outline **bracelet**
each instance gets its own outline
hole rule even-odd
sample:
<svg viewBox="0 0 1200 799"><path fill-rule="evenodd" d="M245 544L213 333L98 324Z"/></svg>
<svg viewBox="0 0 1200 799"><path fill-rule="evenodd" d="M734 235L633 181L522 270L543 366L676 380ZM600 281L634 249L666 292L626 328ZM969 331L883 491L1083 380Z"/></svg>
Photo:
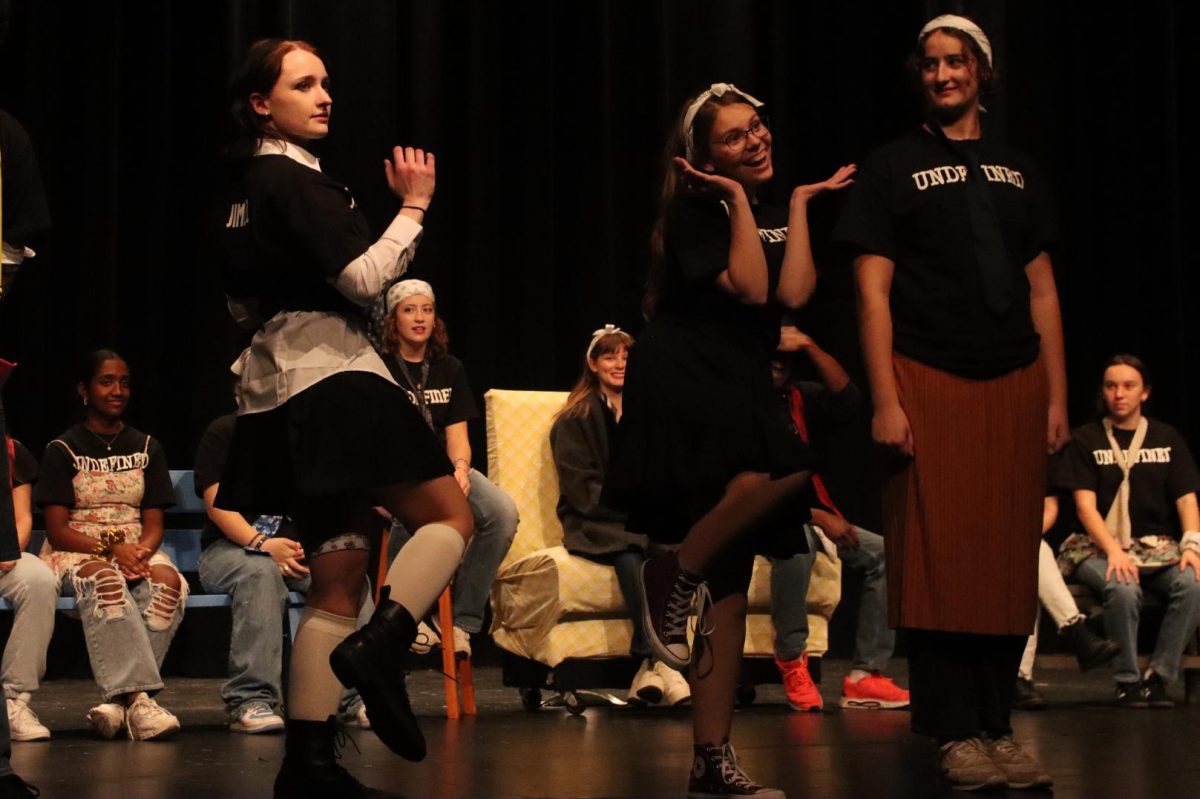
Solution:
<svg viewBox="0 0 1200 799"><path fill-rule="evenodd" d="M457 458L452 461L452 465L454 465L456 472L460 467L461 463L461 468L465 468L469 472L471 468L470 463L467 459L461 458Z"/></svg>
<svg viewBox="0 0 1200 799"><path fill-rule="evenodd" d="M428 208L414 205L403 204L400 209L409 209L421 211L423 214L427 213Z"/></svg>
<svg viewBox="0 0 1200 799"><path fill-rule="evenodd" d="M1200 554L1200 531L1185 531L1182 536L1180 546L1182 551L1192 551Z"/></svg>
<svg viewBox="0 0 1200 799"><path fill-rule="evenodd" d="M113 529L109 529L100 532L97 541L93 547L92 554L99 558L107 560L111 558L112 554L112 547L117 544L124 543L124 535L120 531Z"/></svg>

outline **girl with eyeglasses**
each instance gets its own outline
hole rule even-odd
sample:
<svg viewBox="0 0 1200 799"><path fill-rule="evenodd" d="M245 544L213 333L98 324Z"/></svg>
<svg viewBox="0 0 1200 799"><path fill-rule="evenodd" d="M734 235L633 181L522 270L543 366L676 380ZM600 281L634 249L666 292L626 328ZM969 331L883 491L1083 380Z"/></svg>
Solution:
<svg viewBox="0 0 1200 799"><path fill-rule="evenodd" d="M694 708L694 757L688 795L780 797L782 792L757 785L739 768L728 738L745 632L746 594L756 552L787 556L806 549L801 526L808 518L807 488L813 459L805 446L787 432L776 412L768 356L780 346L782 312L804 305L815 288L816 274L809 245L806 205L815 195L849 186L855 166L843 166L827 181L795 188L786 209L760 202L761 191L773 175L773 139L760 112L761 102L729 84L716 84L686 103L670 137L660 211L653 237L654 260L644 306L650 321L629 358L623 418L609 475L611 500L629 511L627 528L663 544L681 544L677 553L648 559L640 575L646 634L655 657L689 676ZM688 649L686 626L694 599L697 619L696 653Z"/></svg>

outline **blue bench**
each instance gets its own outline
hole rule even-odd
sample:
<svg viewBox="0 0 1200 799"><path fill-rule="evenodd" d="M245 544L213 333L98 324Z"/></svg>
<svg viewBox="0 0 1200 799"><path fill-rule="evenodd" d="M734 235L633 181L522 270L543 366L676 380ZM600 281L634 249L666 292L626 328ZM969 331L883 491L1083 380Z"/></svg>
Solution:
<svg viewBox="0 0 1200 799"><path fill-rule="evenodd" d="M202 499L196 496L194 488L194 476L192 470L172 470L170 474L175 496L175 505L165 512L164 533L161 550L169 556L183 574L194 578L197 572L200 553L200 534L206 515L206 510ZM203 594L198 579L189 579L189 585L193 589L186 601L186 608L218 608L231 606L231 597L226 594ZM289 591L288 602L289 629L285 631L293 641L305 602L304 594ZM63 611L77 611L77 603L73 597L58 597L57 609ZM41 548L45 531L35 530L31 538L29 550L36 554ZM12 605L0 598L0 611L11 611Z"/></svg>

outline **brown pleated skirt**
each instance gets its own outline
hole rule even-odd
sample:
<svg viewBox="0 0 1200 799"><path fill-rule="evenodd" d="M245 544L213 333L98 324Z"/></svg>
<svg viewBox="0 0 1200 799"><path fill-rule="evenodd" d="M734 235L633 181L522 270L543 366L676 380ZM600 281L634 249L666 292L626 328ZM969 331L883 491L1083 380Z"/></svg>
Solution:
<svg viewBox="0 0 1200 799"><path fill-rule="evenodd" d="M896 354L894 365L900 399L912 430L915 456L888 473L883 492L883 524L886 537L890 621L894 627L1004 635L1028 635L1034 627L1037 598L1037 570L1046 470L1047 388L1041 361L992 380L973 380L952 375Z"/></svg>

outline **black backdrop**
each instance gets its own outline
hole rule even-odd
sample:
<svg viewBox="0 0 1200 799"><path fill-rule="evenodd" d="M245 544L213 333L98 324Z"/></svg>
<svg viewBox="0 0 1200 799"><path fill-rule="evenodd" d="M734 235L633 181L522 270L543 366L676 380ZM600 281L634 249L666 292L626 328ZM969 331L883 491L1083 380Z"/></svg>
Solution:
<svg viewBox="0 0 1200 799"><path fill-rule="evenodd" d="M162 439L174 466L188 466L200 431L211 417L231 407L226 369L241 343L227 321L213 263L210 192L226 82L245 45L262 35L301 37L320 47L334 81L333 133L319 148L326 171L346 179L377 228L394 212L382 178L382 160L393 142L419 144L439 155L439 190L413 274L433 281L457 351L477 387L565 388L576 374L589 332L608 320L635 331L665 130L684 97L715 80L731 81L768 101L776 140L777 190L824 176L914 124L916 108L900 66L921 22L935 12L962 11L979 19L992 38L1005 91L990 104L989 126L1035 156L1057 192L1066 241L1055 260L1066 325L1073 424L1093 408L1099 363L1118 349L1142 354L1157 374L1153 414L1176 423L1197 443L1200 415L1192 401L1199 335L1189 312L1198 281L1185 237L1198 209L1187 187L1197 174L1196 156L1184 147L1184 92L1193 88L1197 74L1196 5L1123 0L1106 3L850 1L812 3L672 0L545 2L421 2L281 0L194 2L0 0L0 105L25 122L38 149L55 225L2 308L0 352L23 362L5 392L12 430L36 449L77 417L73 369L79 353L103 344L118 347L130 360L136 385L130 421ZM813 207L814 235L824 283L801 322L856 372L859 368L848 265L824 245L839 199ZM844 471L859 473L867 449L860 430L835 455Z"/></svg>

